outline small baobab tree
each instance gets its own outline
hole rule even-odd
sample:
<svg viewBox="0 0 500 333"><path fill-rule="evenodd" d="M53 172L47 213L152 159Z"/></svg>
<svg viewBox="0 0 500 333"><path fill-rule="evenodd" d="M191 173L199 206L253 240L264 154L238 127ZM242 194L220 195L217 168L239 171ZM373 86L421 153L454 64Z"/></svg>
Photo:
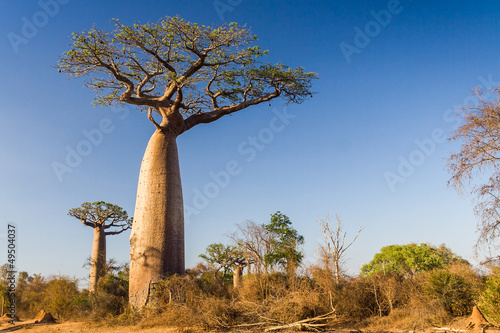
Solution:
<svg viewBox="0 0 500 333"><path fill-rule="evenodd" d="M156 128L149 142L141 165L134 218L130 241L130 305L139 308L147 304L156 283L168 275L185 273L184 244L184 215L181 181L176 140L178 136L200 124L210 123L235 112L281 97L288 103L300 103L312 96L310 81L318 76L314 73L307 73L300 67L294 69L281 64L262 63L259 59L268 53L251 44L257 39L249 30L234 23L217 27L204 26L188 22L178 17L169 17L156 23L125 25L116 20L116 30L109 32L94 28L87 31L73 34L70 49L61 58L57 66L60 71L74 77L87 77L86 85L97 93L96 103L103 106L114 104L131 104L147 112L147 116Z"/></svg>
<svg viewBox="0 0 500 333"><path fill-rule="evenodd" d="M233 272L233 285L236 290L239 286L242 278L242 269L248 265L242 250L238 246L230 245L225 245L221 243L215 243L208 246L205 253L198 256L204 260L212 267L215 277L222 269L222 283L227 274L232 270Z"/></svg>
<svg viewBox="0 0 500 333"><path fill-rule="evenodd" d="M325 219L318 219L325 243L320 249L323 253L322 255L330 259L333 265L332 272L336 283L339 284L343 274L342 263L343 258L346 252L352 245L355 242L362 230L361 225L357 233L350 243L346 243L346 238L347 234L343 229L342 221L338 215L336 217L336 225L330 227L330 218L328 215Z"/></svg>
<svg viewBox="0 0 500 333"><path fill-rule="evenodd" d="M92 249L89 289L90 292L95 292L97 286L98 280L106 274L106 236L119 234L131 228L132 222L132 218L129 219L126 211L119 206L101 201L92 203L88 202L83 203L80 207L69 210L68 215L77 218L86 226L92 227L94 231L93 245Z"/></svg>

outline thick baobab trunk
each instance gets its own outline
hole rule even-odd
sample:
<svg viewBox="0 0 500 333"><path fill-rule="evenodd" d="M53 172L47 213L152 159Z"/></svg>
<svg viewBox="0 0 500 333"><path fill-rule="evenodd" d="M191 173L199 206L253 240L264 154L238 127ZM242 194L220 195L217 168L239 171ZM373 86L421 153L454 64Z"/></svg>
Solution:
<svg viewBox="0 0 500 333"><path fill-rule="evenodd" d="M233 287L235 291L240 286L242 279L243 267L239 265L235 265L233 271Z"/></svg>
<svg viewBox="0 0 500 333"><path fill-rule="evenodd" d="M169 275L176 274L184 275L184 223L182 191L176 139L177 135L170 130L166 129L162 131L157 130L150 139L141 165L134 218L130 240L131 251L129 295L131 307L140 308L147 304L155 288L157 282Z"/></svg>
<svg viewBox="0 0 500 333"><path fill-rule="evenodd" d="M89 290L92 293L96 291L98 280L105 275L106 255L106 237L104 228L97 226L94 229L94 234L92 251L90 275Z"/></svg>

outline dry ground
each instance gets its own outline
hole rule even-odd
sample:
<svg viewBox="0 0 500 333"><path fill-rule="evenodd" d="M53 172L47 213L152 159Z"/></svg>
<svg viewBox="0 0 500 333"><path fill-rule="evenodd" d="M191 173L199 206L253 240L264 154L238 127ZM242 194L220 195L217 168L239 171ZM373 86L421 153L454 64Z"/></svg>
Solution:
<svg viewBox="0 0 500 333"><path fill-rule="evenodd" d="M203 332L199 330L188 330L184 331L176 328L163 327L149 328L141 328L140 326L134 327L135 326L127 327L120 326L114 327L109 327L101 325L78 322L69 322L58 324L34 324L34 321L23 321L25 322L20 322L15 325L5 324L0 325L0 332L22 332L39 333L58 332L91 333L129 333L136 332L155 333L163 332L168 333L193 332Z"/></svg>
<svg viewBox="0 0 500 333"><path fill-rule="evenodd" d="M141 326L121 326L111 327L95 324L76 322L69 322L58 324L34 324L34 321L27 321L23 322L20 322L14 326L10 324L0 324L0 332L19 332L42 333L62 332L87 333L133 333L137 332L154 333L194 333L209 332L201 328L186 328L182 329L169 327L142 328ZM326 331L332 333L355 333L369 332L362 330L351 330L343 328L344 329L333 331ZM449 331L441 330L439 331L430 329L425 331L427 333L459 333L456 331ZM486 329L484 333L500 333L500 330L496 329ZM392 333L415 333L412 331L395 331ZM299 332L290 330L289 330L287 331L277 331L282 333ZM470 333L479 333L482 331L472 331L471 329ZM252 332L250 331L235 331L234 332Z"/></svg>

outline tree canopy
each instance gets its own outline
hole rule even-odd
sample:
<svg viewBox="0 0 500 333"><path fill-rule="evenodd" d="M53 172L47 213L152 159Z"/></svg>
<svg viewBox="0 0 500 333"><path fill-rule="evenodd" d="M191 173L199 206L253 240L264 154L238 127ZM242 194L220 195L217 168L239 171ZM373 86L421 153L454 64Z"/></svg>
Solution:
<svg viewBox="0 0 500 333"><path fill-rule="evenodd" d="M209 245L206 249L205 253L198 256L205 260L209 264L213 266L217 273L222 268L225 276L229 272L234 265L241 265L245 264L245 259L242 250L236 246L230 245L225 245L221 243L215 243Z"/></svg>
<svg viewBox="0 0 500 333"><path fill-rule="evenodd" d="M304 237L298 233L298 231L292 227L292 224L288 216L278 211L271 216L271 221L267 224L263 224L263 228L272 236L271 247L271 251L265 255L264 260L271 265L279 265L286 269L290 268L297 265L302 261L303 255L299 248L304 242Z"/></svg>
<svg viewBox="0 0 500 333"><path fill-rule="evenodd" d="M361 270L362 275L370 275L375 273L392 274L397 274L406 277L414 277L417 273L434 269L441 268L450 263L456 261L467 262L461 258L443 245L437 247L427 244L416 244L412 243L405 245L392 245L384 247L374 257L369 263L364 265Z"/></svg>
<svg viewBox="0 0 500 333"><path fill-rule="evenodd" d="M113 235L118 234L126 230L131 228L132 222L132 218L129 219L127 212L120 207L120 206L102 201L92 202L94 203L87 202L83 203L80 207L71 209L69 210L68 215L76 218L81 221L85 225L94 228L104 228L105 230L113 228L113 231L106 231L104 235Z"/></svg>
<svg viewBox="0 0 500 333"><path fill-rule="evenodd" d="M96 104L104 106L117 103L127 103L143 107L151 107L164 118L170 116L163 108L172 107L186 118L184 131L198 124L211 122L225 115L280 96L287 102L300 103L311 96L311 80L318 77L315 73L306 73L302 67L292 68L279 63L274 65L259 62L259 58L269 53L252 44L257 39L250 30L235 23L214 27L200 25L186 21L179 17L168 17L155 23L124 25L115 19L115 31L109 32L95 28L72 35L71 49L62 55L57 67L60 71L74 77L86 77L85 85L97 93Z"/></svg>

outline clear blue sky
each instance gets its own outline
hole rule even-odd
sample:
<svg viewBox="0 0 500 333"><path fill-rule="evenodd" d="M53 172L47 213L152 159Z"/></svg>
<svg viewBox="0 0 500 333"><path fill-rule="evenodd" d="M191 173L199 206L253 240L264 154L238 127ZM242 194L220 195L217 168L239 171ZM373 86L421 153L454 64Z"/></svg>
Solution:
<svg viewBox="0 0 500 333"><path fill-rule="evenodd" d="M0 70L2 77L0 84L0 229L0 261L5 263L7 222L17 224L18 268L32 273L61 274L85 278L89 272L81 267L91 252L93 231L67 215L68 210L86 201L102 200L118 204L133 215L140 162L149 138L155 129L145 116L134 109L93 108L93 95L80 80L69 80L52 67L68 46L70 33L93 27L112 28L111 18L119 18L125 23L156 21L162 17L178 15L193 22L215 25L233 21L252 27L262 47L270 50L269 62L280 62L318 73L320 79L314 82L315 97L303 104L285 107L278 101L248 109L209 125L196 127L178 138L185 205L202 207L195 194L212 181L211 175L225 169L229 161L237 161L242 170L205 205L189 216L186 225L186 264L193 267L208 243L228 241L225 235L235 230L235 224L250 220L264 224L277 209L289 216L297 230L304 235L307 262L315 262L315 250L321 238L317 217L340 214L351 237L362 224L365 230L349 252L347 266L353 275L383 246L416 242L443 243L465 258L472 260L476 223L469 197L460 197L447 186L446 157L458 147L442 140L457 125L449 118L456 106L466 103L473 87L496 85L500 80L500 44L498 40L500 5L497 1L274 1L218 1L227 6L217 10L213 1L78 1L58 0L26 1L0 0ZM69 150L86 144L84 132L98 129L102 121L110 123L112 130L79 161L73 161L72 171L58 178L52 167L54 162L64 163ZM108 239L108 256L123 262L129 260L128 233ZM267 129L274 116L285 112L294 115L278 133ZM251 153L250 137L260 137L258 149Z"/></svg>

